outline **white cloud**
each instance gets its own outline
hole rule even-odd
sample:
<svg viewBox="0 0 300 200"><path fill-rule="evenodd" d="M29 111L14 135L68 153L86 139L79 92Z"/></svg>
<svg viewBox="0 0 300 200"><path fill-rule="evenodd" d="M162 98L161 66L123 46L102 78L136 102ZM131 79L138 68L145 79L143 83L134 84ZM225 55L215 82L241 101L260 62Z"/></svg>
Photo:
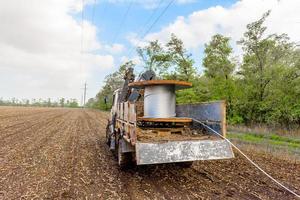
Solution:
<svg viewBox="0 0 300 200"><path fill-rule="evenodd" d="M120 64L127 63L125 62L132 61L135 65L134 70L136 75L138 75L145 70L144 67L143 61L139 58L141 57L135 56L131 57L123 56L120 59Z"/></svg>
<svg viewBox="0 0 300 200"><path fill-rule="evenodd" d="M0 1L0 92L0 96L7 97L23 97L30 98L65 97L80 98L81 93L80 89L84 80L93 83L96 76L107 72L114 66L114 58L110 55L99 55L90 53L105 47L97 40L96 33L96 27L87 21L83 23L84 30L83 47L83 54L81 54L81 22L77 20L72 16L82 10L81 0L11 0L9 1ZM95 2L90 0L84 2L89 3Z"/></svg>
<svg viewBox="0 0 300 200"><path fill-rule="evenodd" d="M216 6L194 12L187 17L179 16L175 21L163 28L159 32L148 34L144 39L144 41L157 39L165 43L170 38L170 34L174 33L183 40L187 48L192 49L203 47L204 44L207 43L214 34L219 33L223 34L232 38L233 42L240 39L246 29L247 24L260 18L264 12L271 9L272 11L266 22L268 29L268 33L287 33L293 41L300 41L299 27L300 15L300 1L294 0L286 0L282 1L274 0L244 0L237 2L228 8L220 6ZM131 36L130 40L135 46L137 38L132 38Z"/></svg>
<svg viewBox="0 0 300 200"><path fill-rule="evenodd" d="M120 60L120 63L124 63L130 61L132 61L135 65L139 65L138 66L142 64L142 63L141 59L137 56L132 57L130 58L126 56L122 56Z"/></svg>
<svg viewBox="0 0 300 200"><path fill-rule="evenodd" d="M146 38L141 38L137 35L139 34L133 33L129 33L126 37L126 38L133 46L138 47L143 47L147 45L148 44L147 40L144 39ZM150 38L153 39L158 39L156 38ZM132 50L135 51L135 49Z"/></svg>
<svg viewBox="0 0 300 200"><path fill-rule="evenodd" d="M112 54L119 54L123 52L125 48L124 45L120 44L114 44L112 45L105 45L105 50Z"/></svg>

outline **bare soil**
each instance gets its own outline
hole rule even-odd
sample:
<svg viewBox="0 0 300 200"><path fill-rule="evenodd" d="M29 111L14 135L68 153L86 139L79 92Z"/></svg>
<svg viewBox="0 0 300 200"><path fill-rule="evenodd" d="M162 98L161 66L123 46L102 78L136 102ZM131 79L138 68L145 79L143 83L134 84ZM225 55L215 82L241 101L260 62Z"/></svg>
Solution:
<svg viewBox="0 0 300 200"><path fill-rule="evenodd" d="M216 161L207 161L195 162L191 168L183 168L174 164L170 164L135 167L125 171L120 170L114 157L105 144L105 130L108 114L99 111L78 109L34 108L20 108L0 107L0 199L295 199L292 195L276 185L236 153L236 158L230 160ZM295 161L279 159L268 154L247 151L246 153L264 169L273 176L294 191L300 193L300 164Z"/></svg>

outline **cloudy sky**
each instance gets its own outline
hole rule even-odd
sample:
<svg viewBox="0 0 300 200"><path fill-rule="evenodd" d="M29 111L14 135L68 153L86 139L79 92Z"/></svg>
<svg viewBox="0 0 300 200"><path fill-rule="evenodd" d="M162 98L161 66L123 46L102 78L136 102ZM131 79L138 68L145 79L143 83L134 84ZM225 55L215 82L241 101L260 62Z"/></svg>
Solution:
<svg viewBox="0 0 300 200"><path fill-rule="evenodd" d="M163 43L169 39L171 33L175 33L178 37L182 39L195 60L197 69L201 72L201 60L203 56L203 47L215 33L220 33L232 38L232 43L237 56L241 51L235 42L240 39L248 23L257 19L270 8L272 12L266 23L269 33L287 33L293 41L300 43L300 0L244 0L240 1L228 0L175 0L148 34L144 34L155 20L169 4L170 0L0 0L0 96L6 99L14 97L21 98L50 98L55 99L60 97L81 99L83 85L86 80L88 87L88 97L93 97L101 87L104 77L115 70L124 61L132 59L139 63L134 49L135 45L143 45L145 41L158 39ZM140 65L138 70L143 69Z"/></svg>

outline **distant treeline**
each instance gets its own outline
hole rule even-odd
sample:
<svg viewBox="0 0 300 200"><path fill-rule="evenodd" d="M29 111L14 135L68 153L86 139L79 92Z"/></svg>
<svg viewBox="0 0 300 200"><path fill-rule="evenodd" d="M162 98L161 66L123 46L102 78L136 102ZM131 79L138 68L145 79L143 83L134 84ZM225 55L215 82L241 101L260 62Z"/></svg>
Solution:
<svg viewBox="0 0 300 200"><path fill-rule="evenodd" d="M33 100L25 99L20 99L14 98L7 100L3 100L1 97L0 99L0 106L24 106L43 107L66 107L75 108L79 107L79 105L76 99L69 99L61 98L58 100L51 100L49 97L47 100L41 99L31 99Z"/></svg>
<svg viewBox="0 0 300 200"><path fill-rule="evenodd" d="M262 124L274 126L295 127L299 127L300 121L300 53L299 44L292 42L286 34L276 34L266 35L267 28L263 23L270 13L268 10L259 20L247 25L247 29L241 38L237 43L242 49L242 58L238 58L233 55L233 50L230 44L230 38L219 34L214 35L209 43L205 44L204 56L202 64L203 72L199 73L190 54L186 50L182 41L173 34L167 44L163 45L156 41L151 41L147 46L138 48L137 51L146 69L151 69L155 71L159 78L166 79L175 79L193 82L193 88L177 92L177 103L192 103L224 99L227 103L227 117L230 124L240 124L251 125ZM131 60L121 66L119 70L107 76L105 80L105 84L95 98L89 100L88 106L105 110L110 108L112 93L122 85L124 72L126 68L135 66Z"/></svg>

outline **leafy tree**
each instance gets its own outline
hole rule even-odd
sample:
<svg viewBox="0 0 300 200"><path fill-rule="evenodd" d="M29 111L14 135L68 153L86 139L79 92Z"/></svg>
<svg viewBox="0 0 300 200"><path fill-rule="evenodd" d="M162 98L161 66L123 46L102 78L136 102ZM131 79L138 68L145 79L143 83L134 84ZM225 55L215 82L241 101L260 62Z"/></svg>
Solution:
<svg viewBox="0 0 300 200"><path fill-rule="evenodd" d="M231 58L232 54L232 49L229 44L230 38L224 36L220 34L217 34L212 37L211 41L207 44L205 44L205 56L203 60L204 74L207 78L207 87L210 94L210 99L216 100L223 99L227 101L228 115L229 117L233 117L234 114L233 109L235 86L233 77L233 73L235 68L235 65Z"/></svg>
<svg viewBox="0 0 300 200"><path fill-rule="evenodd" d="M285 33L280 35L274 34L265 36L265 32L267 27L263 25L264 22L271 12L268 11L257 21L247 25L247 30L244 34L244 37L238 42L244 50L243 63L239 72L241 79L239 82L240 89L245 91L240 98L240 105L239 107L241 114L247 122L253 123L257 122L262 123L281 123L288 124L295 120L290 116L294 109L300 103L293 99L299 97L299 93L297 93L295 84L299 79L297 72L297 51L294 43L290 42L288 37Z"/></svg>
<svg viewBox="0 0 300 200"><path fill-rule="evenodd" d="M98 108L104 110L106 110L110 108L112 103L112 96L114 91L122 87L122 85L124 81L124 76L126 69L135 67L135 65L132 61L128 61L120 66L118 71L115 72L106 76L104 83L104 85L98 94L97 94L92 107Z"/></svg>
<svg viewBox="0 0 300 200"><path fill-rule="evenodd" d="M196 72L196 70L193 66L194 62L192 58L191 60L191 55L187 53L187 51L184 47L183 42L173 34L172 33L170 41L168 42L166 46L168 50L167 54L166 54L169 59L170 62L175 65L175 73L172 75L175 76L175 79L187 81L191 81L194 77Z"/></svg>
<svg viewBox="0 0 300 200"><path fill-rule="evenodd" d="M28 106L30 105L30 102L27 98L25 101L25 105Z"/></svg>
<svg viewBox="0 0 300 200"><path fill-rule="evenodd" d="M48 98L47 103L47 107L51 107L52 105L51 100L52 99Z"/></svg>
<svg viewBox="0 0 300 200"><path fill-rule="evenodd" d="M65 103L65 98L62 98L58 101L60 102L60 106L62 107L66 106L64 105Z"/></svg>
<svg viewBox="0 0 300 200"><path fill-rule="evenodd" d="M235 66L231 59L232 49L229 44L230 38L224 36L220 34L215 34L212 38L209 44L205 44L205 56L203 60L203 65L205 69L204 71L206 76L210 78L221 78L226 80L230 79L233 73Z"/></svg>
<svg viewBox="0 0 300 200"><path fill-rule="evenodd" d="M191 81L193 85L193 87L188 89L176 91L176 100L178 104L204 102L211 100L210 95L210 93L207 87L207 77L203 76L197 76L199 77L195 78Z"/></svg>
<svg viewBox="0 0 300 200"><path fill-rule="evenodd" d="M224 99L227 101L228 115L229 123L234 124L238 124L242 123L251 124L263 123L274 126L280 125L290 128L299 127L300 121L300 51L298 46L291 42L286 34L276 34L266 35L267 27L263 25L270 13L268 10L259 20L247 25L247 29L238 44L242 46L243 54L243 59L236 70L237 65L232 55L233 51L229 43L231 39L219 34L213 36L210 42L205 45L205 56L203 60L204 74L200 75L196 73L196 69L193 66L194 62L190 55L184 47L183 42L174 35L172 35L170 40L165 46L161 46L157 41L153 41L143 48L138 48L138 52L145 64L145 68L154 70L159 77L166 79L173 79L189 81L193 82L193 88L176 92L177 99L177 103L191 103ZM88 105L95 108L106 109L110 108L112 93L122 86L125 69L134 65L130 62L120 66L119 70L107 76L105 80L105 84L95 98L89 100Z"/></svg>
<svg viewBox="0 0 300 200"><path fill-rule="evenodd" d="M46 107L61 107L61 105L62 99L63 99L64 102L65 100L64 98L60 99L58 100L61 102L55 101L51 101L51 99L50 98L46 99L39 98L38 100L36 99L32 99L31 102L27 99L21 99L13 98L10 100L3 100L1 97L0 99L0 105L9 106L27 106ZM65 105L64 103L64 107L70 107L74 108L78 107L78 104L76 99L71 99L66 101L68 102Z"/></svg>
<svg viewBox="0 0 300 200"><path fill-rule="evenodd" d="M76 99L72 99L68 100L69 104L68 102L68 107L73 108L78 108L79 106L79 105Z"/></svg>
<svg viewBox="0 0 300 200"><path fill-rule="evenodd" d="M158 76L162 76L168 69L170 65L170 58L169 56L164 50L158 42L158 40L153 41L149 42L149 45L144 47L139 47L137 48L137 52L140 58L141 58L145 65L145 69L149 70L153 70L156 74Z"/></svg>

